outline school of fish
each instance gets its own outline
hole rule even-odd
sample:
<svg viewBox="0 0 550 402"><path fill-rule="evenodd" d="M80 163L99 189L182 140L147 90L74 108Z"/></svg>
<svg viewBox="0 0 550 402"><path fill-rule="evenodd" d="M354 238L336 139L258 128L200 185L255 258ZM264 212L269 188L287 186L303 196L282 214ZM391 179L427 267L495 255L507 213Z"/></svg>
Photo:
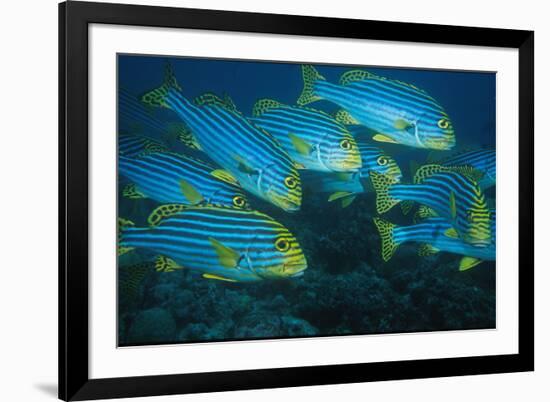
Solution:
<svg viewBox="0 0 550 402"><path fill-rule="evenodd" d="M118 254L123 255L142 248L156 256L152 261L124 270L128 289L135 289L136 278L126 274L134 269L141 279L146 269L168 272L183 268L194 271L206 279L229 282L253 282L302 276L309 265L299 241L289 228L255 208L255 197L288 213L300 211L304 193L326 194L326 201L347 208L364 193L373 193L377 216L373 217L373 226L379 233L382 259L387 262L404 242L416 243L420 257L442 252L458 255L457 268L463 272L487 260L495 260L496 242L496 208L485 192L496 185L496 155L494 149L456 150L457 139L450 116L443 106L428 93L412 84L376 75L364 69L351 69L343 74L337 83L326 80L316 66L302 65L303 90L294 104L286 104L275 99L259 98L250 113L242 112L227 94L206 93L193 99L186 95L171 66L166 64L163 83L139 96L123 88L119 88L118 164L123 197L133 200L148 199L155 203L146 224L137 225L122 215L118 223ZM427 150L430 154L423 163L412 162L406 178L395 159L384 149L385 143ZM415 208L411 225L397 225L382 216L399 204L404 214ZM336 112L329 113L317 104L322 100L332 105ZM159 118L155 110L170 111L171 118Z"/></svg>

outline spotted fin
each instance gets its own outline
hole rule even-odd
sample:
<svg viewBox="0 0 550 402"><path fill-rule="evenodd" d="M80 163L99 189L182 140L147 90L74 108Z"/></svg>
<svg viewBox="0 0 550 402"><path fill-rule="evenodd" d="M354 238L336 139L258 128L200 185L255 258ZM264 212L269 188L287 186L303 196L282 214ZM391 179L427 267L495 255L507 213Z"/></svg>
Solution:
<svg viewBox="0 0 550 402"><path fill-rule="evenodd" d="M158 272L172 272L179 269L180 269L184 268L178 265L175 261L165 256L160 255L162 256L158 256L155 260L155 270Z"/></svg>
<svg viewBox="0 0 550 402"><path fill-rule="evenodd" d="M351 70L342 74L339 81L339 84L344 86L354 82L364 81L365 79L378 77L373 74L367 71L363 70Z"/></svg>
<svg viewBox="0 0 550 402"><path fill-rule="evenodd" d="M441 251L430 244L423 244L419 247L418 254L419 256L424 257L433 255Z"/></svg>
<svg viewBox="0 0 550 402"><path fill-rule="evenodd" d="M373 171L371 171L369 175L374 188L376 193L376 203L377 211L380 215L390 210L392 207L401 201L390 196L389 191L392 185L395 184L394 180L389 176Z"/></svg>
<svg viewBox="0 0 550 402"><path fill-rule="evenodd" d="M218 256L219 261L222 266L228 268L236 268L240 257L240 254L231 248L227 247L222 243L211 237L208 238L210 242L216 252Z"/></svg>
<svg viewBox="0 0 550 402"><path fill-rule="evenodd" d="M256 117L260 116L270 109L278 108L285 105L275 100L266 98L262 98L264 99L260 99L254 104L253 109L253 116Z"/></svg>
<svg viewBox="0 0 550 402"><path fill-rule="evenodd" d="M134 249L134 247L126 247L120 246L121 241L122 239L122 232L124 228L134 226L134 224L132 221L122 218L118 218L117 233L117 255L120 256Z"/></svg>
<svg viewBox="0 0 550 402"><path fill-rule="evenodd" d="M474 257L464 256L461 260L459 264L459 271L465 271L470 269L478 265L484 261L482 260Z"/></svg>
<svg viewBox="0 0 550 402"><path fill-rule="evenodd" d="M393 143L398 144L398 142L392 138L384 134L382 134L378 133L380 134L376 134L371 138L375 141L389 143Z"/></svg>
<svg viewBox="0 0 550 402"><path fill-rule="evenodd" d="M334 119L338 122L344 125L358 125L361 123L353 117L347 110L343 109L338 109L334 114Z"/></svg>
<svg viewBox="0 0 550 402"><path fill-rule="evenodd" d="M231 173L226 170L220 169L215 169L217 170L213 170L210 174L218 179L222 181L230 184L237 185L239 184L237 180Z"/></svg>
<svg viewBox="0 0 550 402"><path fill-rule="evenodd" d="M148 106L170 108L170 106L166 103L166 99L171 89L181 91L181 88L178 83L172 69L171 65L168 62L165 67L165 72L164 81L161 86L150 91L141 96L141 101Z"/></svg>
<svg viewBox="0 0 550 402"><path fill-rule="evenodd" d="M320 96L316 95L314 89L314 85L315 81L324 80L326 79L317 72L317 71L313 66L309 65L302 65L302 73L304 85L302 92L300 96L297 101L297 105L303 106L308 104L322 99Z"/></svg>
<svg viewBox="0 0 550 402"><path fill-rule="evenodd" d="M413 181L415 184L419 184L429 177L437 173L444 171L449 171L449 168L436 164L428 164L422 166L416 170Z"/></svg>
<svg viewBox="0 0 550 402"><path fill-rule="evenodd" d="M154 209L151 213L148 218L148 224L153 227L158 225L164 218L172 216L179 213L189 207L184 204L164 204Z"/></svg>
<svg viewBox="0 0 550 402"><path fill-rule="evenodd" d="M199 96L194 99L195 104L199 106L216 106L232 112L237 112L236 106L231 98L226 94L223 99L211 92L207 92Z"/></svg>
<svg viewBox="0 0 550 402"><path fill-rule="evenodd" d="M135 184L131 183L129 184L128 184L123 188L122 193L123 197L130 199L140 199L147 198L138 188Z"/></svg>
<svg viewBox="0 0 550 402"><path fill-rule="evenodd" d="M292 133L289 133L288 135L296 151L302 155L310 155L312 151L313 147L308 142L304 140Z"/></svg>
<svg viewBox="0 0 550 402"><path fill-rule="evenodd" d="M202 150L200 144L195 137L192 132L187 126L181 125L174 125L174 127L170 129L179 141L183 143L186 146L192 149L198 150Z"/></svg>
<svg viewBox="0 0 550 402"><path fill-rule="evenodd" d="M416 212L413 218L413 222L417 223L423 220L424 219L432 217L436 217L438 216L436 212L431 208L424 205L421 205Z"/></svg>
<svg viewBox="0 0 550 402"><path fill-rule="evenodd" d="M393 232L396 225L377 217L376 216L373 220L378 230L381 240L381 251L382 259L386 262L390 260L393 255L398 247L398 245L395 241Z"/></svg>
<svg viewBox="0 0 550 402"><path fill-rule="evenodd" d="M205 273L205 274L201 275L206 279L211 279L223 281L232 282L237 282L237 280L224 277L218 275L210 274Z"/></svg>

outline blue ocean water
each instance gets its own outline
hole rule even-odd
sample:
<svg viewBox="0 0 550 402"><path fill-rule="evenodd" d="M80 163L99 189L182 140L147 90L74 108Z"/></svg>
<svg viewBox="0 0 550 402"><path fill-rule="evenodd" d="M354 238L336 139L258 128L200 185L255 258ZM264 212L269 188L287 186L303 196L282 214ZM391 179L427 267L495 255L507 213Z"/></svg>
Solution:
<svg viewBox="0 0 550 402"><path fill-rule="evenodd" d="M195 272L184 269L171 272L155 272L151 264L151 255L139 249L119 258L119 346L267 338L408 332L495 328L495 263L486 261L469 271L459 272L457 266L460 256L448 252L420 258L415 244L403 244L388 263L381 259L379 235L371 220L376 214L373 192L360 195L348 209L326 201L326 195L305 193L301 211L290 215L269 203L253 198L253 208L264 212L290 229L297 237L307 258L308 268L303 276L286 280L242 284L203 279ZM165 64L169 61L186 98L191 99L206 92L230 95L238 110L250 117L255 102L261 98L271 98L286 104L294 104L303 88L300 64L227 60L120 55L118 59L118 86L136 97L162 84ZM496 81L494 73L387 68L364 66L371 73L412 84L425 90L443 106L452 120L456 135L456 149L495 148ZM122 190L129 180L120 176L119 216L141 224L158 204L150 199L129 199L122 196ZM375 143L398 161L406 179L410 181L409 160L424 161L430 156L430 150L410 148L399 145ZM317 65L318 69L328 81L334 82L353 66ZM159 120L178 121L178 117L170 111L155 109L145 112ZM401 224L410 224L410 218L393 209L388 219ZM166 144L172 151L195 153L171 138ZM146 129L138 125L118 128L139 135L152 135ZM313 105L328 112L336 110L337 106L321 100ZM488 198L495 197L493 188L487 190Z"/></svg>

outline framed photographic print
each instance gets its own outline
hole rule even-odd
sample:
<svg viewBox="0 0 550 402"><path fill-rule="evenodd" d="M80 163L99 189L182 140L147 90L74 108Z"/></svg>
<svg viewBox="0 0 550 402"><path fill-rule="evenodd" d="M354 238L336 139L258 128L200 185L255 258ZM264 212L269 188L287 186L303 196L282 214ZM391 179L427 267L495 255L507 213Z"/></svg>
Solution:
<svg viewBox="0 0 550 402"><path fill-rule="evenodd" d="M533 32L525 31L79 2L60 3L60 201L59 396L64 401L522 371L533 370L533 109Z"/></svg>

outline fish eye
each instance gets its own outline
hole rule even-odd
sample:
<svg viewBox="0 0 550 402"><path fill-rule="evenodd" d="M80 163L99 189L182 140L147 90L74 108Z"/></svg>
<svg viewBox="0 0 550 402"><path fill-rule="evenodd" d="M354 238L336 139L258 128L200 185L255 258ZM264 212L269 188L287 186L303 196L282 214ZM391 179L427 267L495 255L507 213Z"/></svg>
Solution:
<svg viewBox="0 0 550 402"><path fill-rule="evenodd" d="M238 196L238 195L234 197L233 198L233 202L234 206L241 208L245 206L246 205L246 201L245 200L242 196Z"/></svg>
<svg viewBox="0 0 550 402"><path fill-rule="evenodd" d="M387 157L385 156L381 156L377 158L377 161L378 165L383 166L387 165L388 163L389 162Z"/></svg>
<svg viewBox="0 0 550 402"><path fill-rule="evenodd" d="M349 139L344 139L340 141L340 147L345 150L351 150L352 148L352 144Z"/></svg>
<svg viewBox="0 0 550 402"><path fill-rule="evenodd" d="M287 239L283 238L280 238L275 241L275 246L279 252L285 252L289 250L290 248L290 243Z"/></svg>
<svg viewBox="0 0 550 402"><path fill-rule="evenodd" d="M450 121L446 118L441 118L437 123L438 127L442 129L446 129L449 128L450 124Z"/></svg>
<svg viewBox="0 0 550 402"><path fill-rule="evenodd" d="M290 176L289 176L284 179L284 181L285 185L290 189L295 189L298 184L298 182L294 177Z"/></svg>

